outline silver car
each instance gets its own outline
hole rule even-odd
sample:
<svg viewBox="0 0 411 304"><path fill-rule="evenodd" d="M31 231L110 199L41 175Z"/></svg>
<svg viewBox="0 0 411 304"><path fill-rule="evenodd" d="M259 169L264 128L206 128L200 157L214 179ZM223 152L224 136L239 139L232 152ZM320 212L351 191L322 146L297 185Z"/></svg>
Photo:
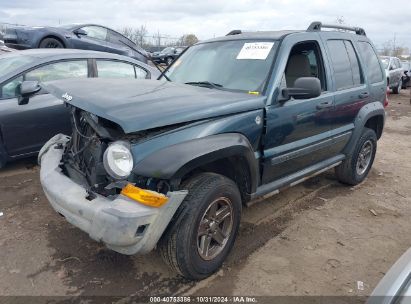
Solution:
<svg viewBox="0 0 411 304"><path fill-rule="evenodd" d="M396 57L385 56L381 56L380 59L385 69L387 80L387 84L394 94L398 94L400 91L402 87L402 82L403 70L400 59Z"/></svg>
<svg viewBox="0 0 411 304"><path fill-rule="evenodd" d="M411 302L411 247L402 255L390 269L376 287L367 301L367 304L403 304Z"/></svg>
<svg viewBox="0 0 411 304"><path fill-rule="evenodd" d="M411 61L402 60L401 62L403 69L404 72L402 78L402 89L406 89L407 87L411 85Z"/></svg>

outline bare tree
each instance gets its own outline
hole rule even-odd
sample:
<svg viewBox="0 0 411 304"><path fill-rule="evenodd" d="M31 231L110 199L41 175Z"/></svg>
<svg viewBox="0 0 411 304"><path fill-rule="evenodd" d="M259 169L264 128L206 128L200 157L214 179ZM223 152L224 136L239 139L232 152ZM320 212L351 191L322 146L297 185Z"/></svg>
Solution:
<svg viewBox="0 0 411 304"><path fill-rule="evenodd" d="M408 47L406 47L401 44L394 44L393 40L388 40L383 43L382 42L381 48L379 52L382 55L388 56L401 57L401 55L409 55L410 51Z"/></svg>
<svg viewBox="0 0 411 304"><path fill-rule="evenodd" d="M134 40L136 44L142 47L145 45L145 37L146 37L148 33L147 29L145 25L141 25L139 28L134 30Z"/></svg>
<svg viewBox="0 0 411 304"><path fill-rule="evenodd" d="M180 44L183 46L190 46L198 42L199 41L195 34L187 34L185 35L183 35L180 39Z"/></svg>
<svg viewBox="0 0 411 304"><path fill-rule="evenodd" d="M119 28L118 32L121 33L121 34L129 39L134 42L133 37L134 39L133 35L133 31L134 31L132 27L124 27L120 29Z"/></svg>

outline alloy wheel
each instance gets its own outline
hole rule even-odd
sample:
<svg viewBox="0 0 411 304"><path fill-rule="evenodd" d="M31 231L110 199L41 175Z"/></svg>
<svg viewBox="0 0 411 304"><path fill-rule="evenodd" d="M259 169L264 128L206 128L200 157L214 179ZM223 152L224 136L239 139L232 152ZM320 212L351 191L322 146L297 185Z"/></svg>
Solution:
<svg viewBox="0 0 411 304"><path fill-rule="evenodd" d="M366 172L371 162L373 151L374 145L372 141L371 140L367 140L362 146L357 159L356 170L357 174L361 176L362 175Z"/></svg>
<svg viewBox="0 0 411 304"><path fill-rule="evenodd" d="M203 215L198 228L197 239L197 247L200 257L205 260L211 260L223 251L230 237L233 226L233 208L232 203L227 197L220 197L211 203Z"/></svg>

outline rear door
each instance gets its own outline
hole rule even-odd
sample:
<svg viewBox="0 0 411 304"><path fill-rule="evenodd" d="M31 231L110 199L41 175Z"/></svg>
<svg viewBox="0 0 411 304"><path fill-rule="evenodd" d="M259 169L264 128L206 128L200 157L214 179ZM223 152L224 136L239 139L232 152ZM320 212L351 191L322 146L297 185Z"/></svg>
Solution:
<svg viewBox="0 0 411 304"><path fill-rule="evenodd" d="M371 97L371 93L369 88L365 81L364 74L359 60L359 56L353 42L349 39L336 39L331 35L330 39L325 39L325 43L327 47L327 51L331 60L331 64L333 72L333 89L335 93L335 108L324 117L331 125L332 136L337 136L341 139L335 148L340 152L351 137L351 133L354 127L354 121L359 111L364 105L370 101Z"/></svg>
<svg viewBox="0 0 411 304"><path fill-rule="evenodd" d="M359 39L356 44L358 47L359 58L363 68L365 78L369 88L371 96L371 101L378 101L382 103L384 102L386 94L386 85L385 71L381 65L377 55L376 51L369 41L361 39Z"/></svg>
<svg viewBox="0 0 411 304"><path fill-rule="evenodd" d="M330 139L330 122L323 118L334 106L334 96L330 89L331 81L328 61L324 55L324 50L322 42L316 33L297 34L286 37L279 52L278 58L284 58L280 65L277 75L282 75L279 86L280 92L284 87L293 87L295 79L302 77L316 77L320 80L322 87L322 93L318 98L304 99L294 99L282 101L281 96L266 108L266 132L263 143L263 175L262 180L263 184L267 183L301 170L309 166L333 156L332 143Z"/></svg>
<svg viewBox="0 0 411 304"><path fill-rule="evenodd" d="M40 92L31 98L27 105L18 105L17 100L18 84L25 80L36 80L44 82L54 80L70 78L88 78L88 65L87 60L70 60L58 62L50 63L34 69L23 74L1 85L0 90L0 123L3 137L8 155L14 156L38 152L44 143L53 136L58 133L71 134L71 127L68 109L64 106L62 101L44 92Z"/></svg>

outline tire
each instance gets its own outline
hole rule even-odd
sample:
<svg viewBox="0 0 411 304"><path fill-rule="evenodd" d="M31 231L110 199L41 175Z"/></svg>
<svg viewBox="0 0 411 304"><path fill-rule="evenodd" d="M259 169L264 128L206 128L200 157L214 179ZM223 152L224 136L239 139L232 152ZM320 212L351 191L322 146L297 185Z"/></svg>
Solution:
<svg viewBox="0 0 411 304"><path fill-rule="evenodd" d="M394 94L399 94L402 87L402 80L399 81L397 86L392 89L394 90L392 90Z"/></svg>
<svg viewBox="0 0 411 304"><path fill-rule="evenodd" d="M401 84L401 89L406 89L407 87L407 82L408 82L405 78L405 84L403 79L402 81Z"/></svg>
<svg viewBox="0 0 411 304"><path fill-rule="evenodd" d="M371 168L376 154L377 144L377 137L375 131L371 129L365 127L362 134L357 142L356 146L354 150L353 154L349 155L340 165L336 167L335 172L338 180L345 184L352 185L356 185L362 182L367 176ZM369 152L370 154L365 153L368 149L365 148L369 148Z"/></svg>
<svg viewBox="0 0 411 304"><path fill-rule="evenodd" d="M2 169L6 164L6 160L0 155L0 169Z"/></svg>
<svg viewBox="0 0 411 304"><path fill-rule="evenodd" d="M184 277L191 280L199 280L208 277L220 268L230 251L234 243L240 223L242 203L240 193L236 184L231 180L221 175L210 173L202 173L191 178L182 188L189 190L188 194L177 211L173 219L159 243L159 250L162 257L169 266ZM225 218L219 223L213 221L213 210L217 211L214 216L226 214ZM222 237L226 236L220 246L214 238L218 229ZM221 214L223 210L227 211Z"/></svg>
<svg viewBox="0 0 411 304"><path fill-rule="evenodd" d="M166 60L166 65L169 66L171 65L174 60L172 57L167 57Z"/></svg>
<svg viewBox="0 0 411 304"><path fill-rule="evenodd" d="M4 146L0 143L0 169L4 167L5 166L7 162L7 158L6 155L8 154L6 154Z"/></svg>
<svg viewBox="0 0 411 304"><path fill-rule="evenodd" d="M61 41L54 38L44 38L40 43L39 48L64 48L64 44Z"/></svg>

